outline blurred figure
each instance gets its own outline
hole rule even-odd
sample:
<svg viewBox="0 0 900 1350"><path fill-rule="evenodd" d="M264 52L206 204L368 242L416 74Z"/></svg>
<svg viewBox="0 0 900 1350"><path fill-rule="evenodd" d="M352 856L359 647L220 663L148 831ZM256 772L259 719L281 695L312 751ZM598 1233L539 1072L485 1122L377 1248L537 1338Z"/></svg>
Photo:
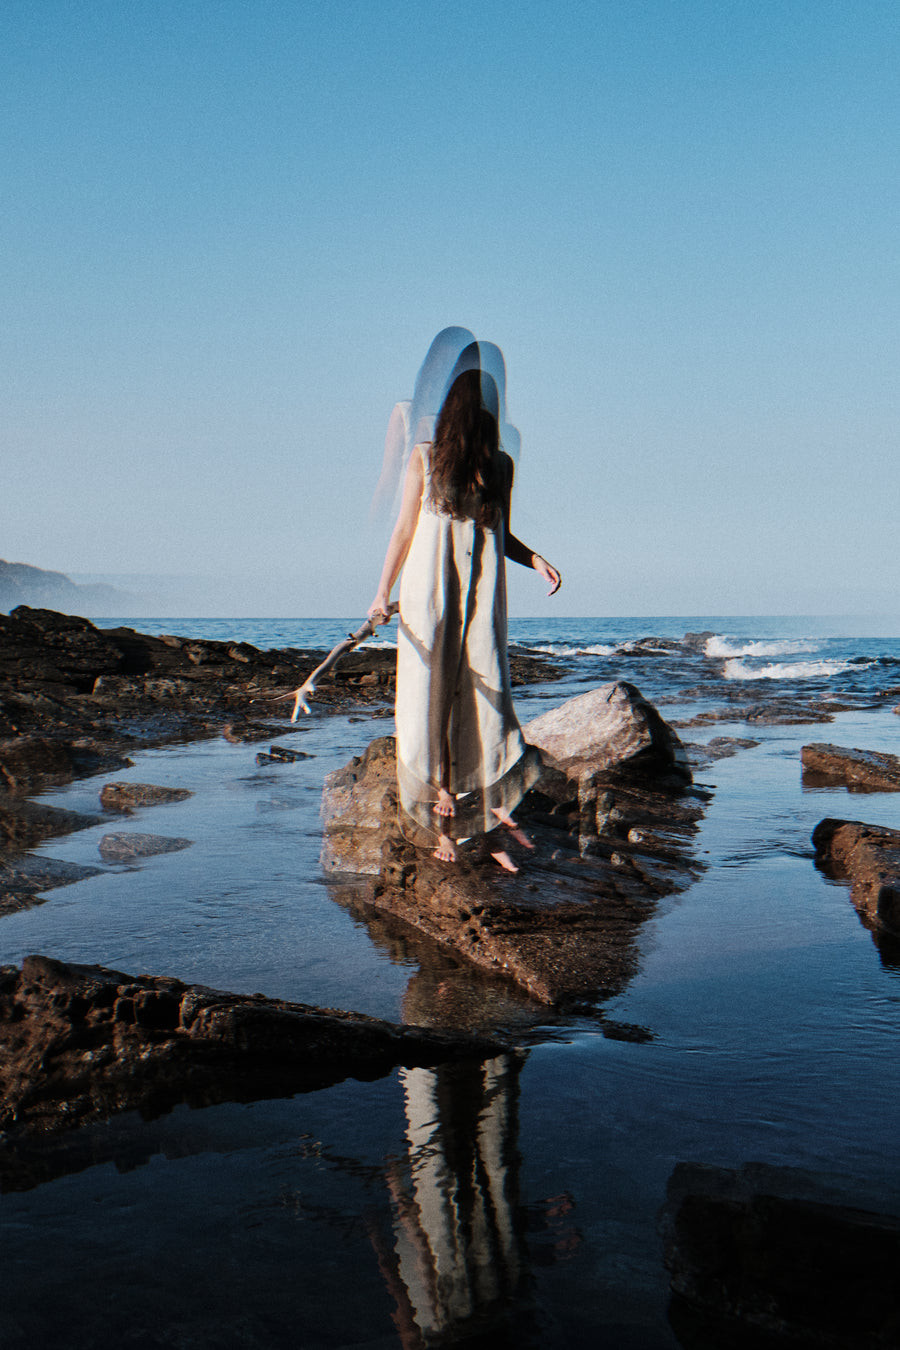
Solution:
<svg viewBox="0 0 900 1350"><path fill-rule="evenodd" d="M418 442L431 440L436 416L441 406L462 352L475 344L473 334L466 328L451 326L440 331L433 339L416 379L412 398L399 401L392 411L386 434L381 474L373 498L373 511L377 513L389 508L394 519L399 510L405 474L413 447Z"/></svg>
<svg viewBox="0 0 900 1350"><path fill-rule="evenodd" d="M513 708L507 650L506 557L536 571L556 593L561 583L559 571L514 536L509 525L514 463L500 445L501 392L494 377L472 361L481 356L478 344L466 350L466 368L455 375L440 410L432 440L417 441L410 456L399 513L369 616L387 615L392 588L401 572L396 709L397 765L401 812L424 832L440 862L456 861L455 842L505 826L522 845L531 846L509 813L541 773L540 755L525 743ZM492 855L503 868L518 870L504 848Z"/></svg>

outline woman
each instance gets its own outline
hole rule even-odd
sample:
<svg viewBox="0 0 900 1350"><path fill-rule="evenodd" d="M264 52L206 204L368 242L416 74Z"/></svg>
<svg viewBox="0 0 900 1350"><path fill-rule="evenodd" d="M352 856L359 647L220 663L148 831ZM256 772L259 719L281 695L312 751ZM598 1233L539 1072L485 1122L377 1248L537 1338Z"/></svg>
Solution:
<svg viewBox="0 0 900 1350"><path fill-rule="evenodd" d="M484 371L469 369L455 378L440 409L433 440L415 445L406 474L399 517L388 546L378 590L368 612L371 618L387 612L391 591L401 571L396 710L398 784L402 810L438 842L433 856L448 863L456 860L454 841L504 825L517 829L509 813L540 774L539 755L525 744L512 704L507 652L505 557L535 569L556 593L562 583L558 571L514 536L508 527L513 464L499 445L497 384ZM505 869L517 870L507 852L499 850L492 855Z"/></svg>

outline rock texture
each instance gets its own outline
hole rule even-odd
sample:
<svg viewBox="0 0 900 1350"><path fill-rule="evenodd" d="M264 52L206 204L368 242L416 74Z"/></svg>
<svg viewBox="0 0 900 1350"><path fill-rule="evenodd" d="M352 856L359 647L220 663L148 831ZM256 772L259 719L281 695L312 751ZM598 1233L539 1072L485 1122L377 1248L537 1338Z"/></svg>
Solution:
<svg viewBox="0 0 900 1350"><path fill-rule="evenodd" d="M105 810L127 813L138 807L143 807L184 800L193 795L188 789L168 787L150 784L126 782L111 782L104 785L100 794L101 805Z"/></svg>
<svg viewBox="0 0 900 1350"><path fill-rule="evenodd" d="M816 827L811 836L817 862L832 878L851 882L851 899L866 926L900 938L900 831L855 821L825 818Z"/></svg>
<svg viewBox="0 0 900 1350"><path fill-rule="evenodd" d="M680 768L688 779L690 775L685 752L677 735L634 685L624 682L615 682L598 687L534 719L523 728L525 740L539 748L546 763L574 775L583 770L601 771L627 762L636 770L652 772Z"/></svg>
<svg viewBox="0 0 900 1350"><path fill-rule="evenodd" d="M187 838L162 836L146 833L117 832L104 835L98 843L98 851L105 862L125 862L140 857L148 857L182 850L191 846L193 841Z"/></svg>
<svg viewBox="0 0 900 1350"><path fill-rule="evenodd" d="M61 1129L135 1108L152 1115L183 1101L196 1105L292 1094L350 1078L375 1079L397 1064L430 1066L447 1060L493 1056L502 1048L499 1040L398 1025L352 1013L329 1010L252 995L236 995L160 977L133 976L101 967L68 965L43 956L31 956L18 967L0 966L0 1177L4 1173L5 1146L25 1136Z"/></svg>
<svg viewBox="0 0 900 1350"><path fill-rule="evenodd" d="M803 747L801 753L804 782L812 786L817 780L824 785L843 785L850 791L900 791L900 758L891 754L875 751L843 747L825 743L814 743Z"/></svg>
<svg viewBox="0 0 900 1350"><path fill-rule="evenodd" d="M669 1317L681 1344L701 1350L719 1350L726 1346L746 1350L777 1350L803 1346L824 1350L893 1350L900 1342L900 1285L895 1277L900 1259L900 1218L823 1201L814 1180L782 1168L748 1168L741 1172L682 1164L673 1172L661 1224L674 1298Z"/></svg>
<svg viewBox="0 0 900 1350"><path fill-rule="evenodd" d="M652 737L646 727L660 716L628 686L618 686L613 714L622 760L601 748L595 755L602 768L587 767L598 738L578 698L578 730L553 741L561 767L548 767L538 785L523 800L515 815L536 846L529 852L502 830L462 847L456 865L434 861L428 848L417 848L398 831L395 752L392 738L379 738L364 754L326 779L323 801L325 824L323 865L333 872L369 873L374 880L359 896L376 909L400 919L484 969L503 974L541 1002L567 1008L620 992L637 968L637 933L660 897L686 887L698 871L691 844L707 795L691 788L680 744L672 731ZM489 850L507 848L522 869L514 875L500 871ZM625 728L624 700L635 709L633 730ZM611 685L597 704L609 718Z"/></svg>

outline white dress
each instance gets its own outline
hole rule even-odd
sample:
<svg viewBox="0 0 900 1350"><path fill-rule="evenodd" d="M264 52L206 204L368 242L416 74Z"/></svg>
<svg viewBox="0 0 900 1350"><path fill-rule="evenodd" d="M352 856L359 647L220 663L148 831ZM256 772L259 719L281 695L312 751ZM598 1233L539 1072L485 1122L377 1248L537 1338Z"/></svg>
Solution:
<svg viewBox="0 0 900 1350"><path fill-rule="evenodd" d="M404 566L400 588L396 712L398 782L402 811L433 837L442 831L457 839L488 832L499 823L493 809L510 812L541 773L540 753L525 743L513 706L507 654L507 617L503 520L497 528L480 527L473 518L457 519L436 510L430 499L430 444L423 445L424 485L416 528ZM449 790L456 798L456 815L447 819L433 814L441 778L442 749L449 746ZM508 479L512 477L512 462L503 454Z"/></svg>

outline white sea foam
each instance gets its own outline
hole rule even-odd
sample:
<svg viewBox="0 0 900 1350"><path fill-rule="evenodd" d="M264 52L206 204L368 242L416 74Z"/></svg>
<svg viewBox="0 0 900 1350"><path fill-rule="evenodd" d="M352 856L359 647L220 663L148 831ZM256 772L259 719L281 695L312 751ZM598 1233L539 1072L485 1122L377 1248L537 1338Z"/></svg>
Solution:
<svg viewBox="0 0 900 1350"><path fill-rule="evenodd" d="M742 642L716 635L707 639L704 648L705 655L712 658L757 657L772 657L814 651L819 644L811 640L762 640Z"/></svg>
<svg viewBox="0 0 900 1350"><path fill-rule="evenodd" d="M760 680L801 679L819 676L831 676L846 670L851 663L847 661L835 660L771 663L758 667L747 666L740 658L733 658L726 661L723 671L724 678L728 680Z"/></svg>
<svg viewBox="0 0 900 1350"><path fill-rule="evenodd" d="M513 646L523 646L528 652L558 656L568 656L591 655L607 656L614 655L618 649L614 646L597 644L580 647L563 644L547 644L537 645L517 643L513 641Z"/></svg>

